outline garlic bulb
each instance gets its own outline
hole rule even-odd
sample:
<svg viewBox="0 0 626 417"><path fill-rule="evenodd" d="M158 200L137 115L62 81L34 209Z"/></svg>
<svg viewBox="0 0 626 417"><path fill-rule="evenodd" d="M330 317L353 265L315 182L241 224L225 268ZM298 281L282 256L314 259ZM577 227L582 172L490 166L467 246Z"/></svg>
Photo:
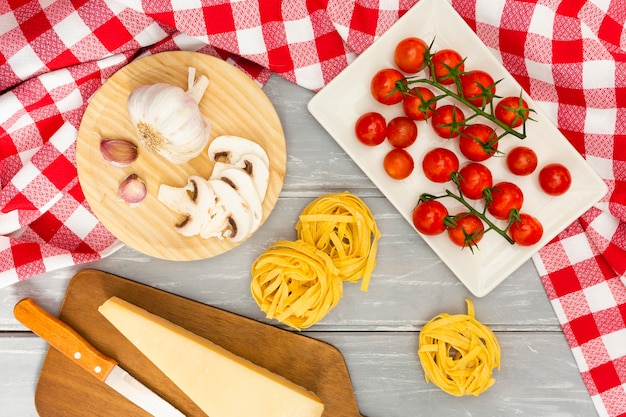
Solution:
<svg viewBox="0 0 626 417"><path fill-rule="evenodd" d="M198 105L209 83L208 77L201 75L195 80L195 68L189 67L188 90L186 91L179 87L165 83L160 83L140 86L130 93L127 103L130 121L135 125L140 143L148 149L159 154L174 164L183 164L201 153L208 141L210 128L210 122L201 112Z"/></svg>

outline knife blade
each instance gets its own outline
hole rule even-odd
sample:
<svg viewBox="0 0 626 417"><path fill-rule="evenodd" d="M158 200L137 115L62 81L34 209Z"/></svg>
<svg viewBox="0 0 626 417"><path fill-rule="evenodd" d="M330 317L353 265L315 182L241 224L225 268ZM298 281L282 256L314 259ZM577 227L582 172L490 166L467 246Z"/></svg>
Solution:
<svg viewBox="0 0 626 417"><path fill-rule="evenodd" d="M155 417L185 417L182 413L121 368L116 360L102 353L69 325L46 311L31 298L24 298L14 306L14 316L23 324L43 339L93 376L106 384Z"/></svg>

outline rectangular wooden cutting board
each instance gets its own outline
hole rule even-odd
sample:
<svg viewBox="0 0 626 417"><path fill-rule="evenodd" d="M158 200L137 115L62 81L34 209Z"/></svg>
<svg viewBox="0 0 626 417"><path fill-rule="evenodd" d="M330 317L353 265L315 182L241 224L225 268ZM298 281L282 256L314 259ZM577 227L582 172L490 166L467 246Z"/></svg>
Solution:
<svg viewBox="0 0 626 417"><path fill-rule="evenodd" d="M58 317L74 328L103 353L116 359L123 368L188 416L205 416L203 412L156 367L146 358L97 311L98 307L111 296L116 296L141 307L210 340L232 352L272 371L316 393L326 405L324 417L360 417L348 371L342 354L332 345L178 296L101 271L86 269L76 274L69 285ZM109 387L94 378L55 349L50 347L45 358L35 395L35 405L41 417L82 416L107 416L144 417L148 415ZM245 401L245 394L240 400Z"/></svg>

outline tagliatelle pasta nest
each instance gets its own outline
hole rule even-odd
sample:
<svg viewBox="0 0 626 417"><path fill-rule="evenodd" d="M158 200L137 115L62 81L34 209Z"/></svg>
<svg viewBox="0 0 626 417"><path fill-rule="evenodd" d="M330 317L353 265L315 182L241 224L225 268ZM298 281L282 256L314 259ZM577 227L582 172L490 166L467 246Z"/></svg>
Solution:
<svg viewBox="0 0 626 417"><path fill-rule="evenodd" d="M356 282L361 279L361 289L366 292L376 261L377 243L381 235L370 211L360 199L347 192L337 194L326 194L312 201L302 212L295 227L298 233L298 240L277 242L257 258L251 268L251 291L254 299L269 319L275 319L298 330L309 327L320 320L337 305L343 294L343 281Z"/></svg>
<svg viewBox="0 0 626 417"><path fill-rule="evenodd" d="M302 212L296 225L299 239L312 244L317 248L329 254L334 264L339 270L339 275L343 281L356 282L362 278L361 289L367 291L370 278L376 264L377 243L381 235L371 212L361 199L354 195L345 193L323 195L311 202Z"/></svg>
<svg viewBox="0 0 626 417"><path fill-rule="evenodd" d="M343 294L343 283L338 276L336 268L328 255L312 246L301 241L282 241L274 244L256 259L252 266L252 278L251 291L254 299L269 319L275 319L298 330L309 327L317 322L336 306Z"/></svg>
<svg viewBox="0 0 626 417"><path fill-rule="evenodd" d="M450 315L445 313L439 314L426 324L420 332L418 353L420 361L425 373L426 382L432 382L444 391L452 395L458 396L471 395L478 396L492 386L495 381L491 374L494 368L500 369L501 348L495 334L486 326L475 319L474 310L471 300L466 299L468 310L467 314Z"/></svg>

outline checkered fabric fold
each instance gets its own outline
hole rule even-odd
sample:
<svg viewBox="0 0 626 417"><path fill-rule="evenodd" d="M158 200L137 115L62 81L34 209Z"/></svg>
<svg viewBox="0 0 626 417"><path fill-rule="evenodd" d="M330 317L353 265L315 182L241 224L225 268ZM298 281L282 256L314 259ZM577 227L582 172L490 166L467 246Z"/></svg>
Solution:
<svg viewBox="0 0 626 417"><path fill-rule="evenodd" d="M261 85L274 73L315 92L324 86L383 33L418 0L297 0L278 2L255 0L201 0L193 3L162 0L5 0L0 6L0 287L61 267L100 259L122 246L94 217L81 191L75 168L75 136L88 100L109 76L136 57L168 50L193 50L221 57L242 69ZM534 260L600 416L626 415L626 290L622 282L626 268L626 177L626 29L626 9L621 0L450 0L457 11L606 182L610 190L605 198L540 251Z"/></svg>
<svg viewBox="0 0 626 417"><path fill-rule="evenodd" d="M561 131L609 186L609 193L594 207L547 245L533 258L599 415L604 416L626 416L626 279L626 132L626 7L620 1L501 1L495 2L454 0L453 5L523 87L552 119Z"/></svg>

